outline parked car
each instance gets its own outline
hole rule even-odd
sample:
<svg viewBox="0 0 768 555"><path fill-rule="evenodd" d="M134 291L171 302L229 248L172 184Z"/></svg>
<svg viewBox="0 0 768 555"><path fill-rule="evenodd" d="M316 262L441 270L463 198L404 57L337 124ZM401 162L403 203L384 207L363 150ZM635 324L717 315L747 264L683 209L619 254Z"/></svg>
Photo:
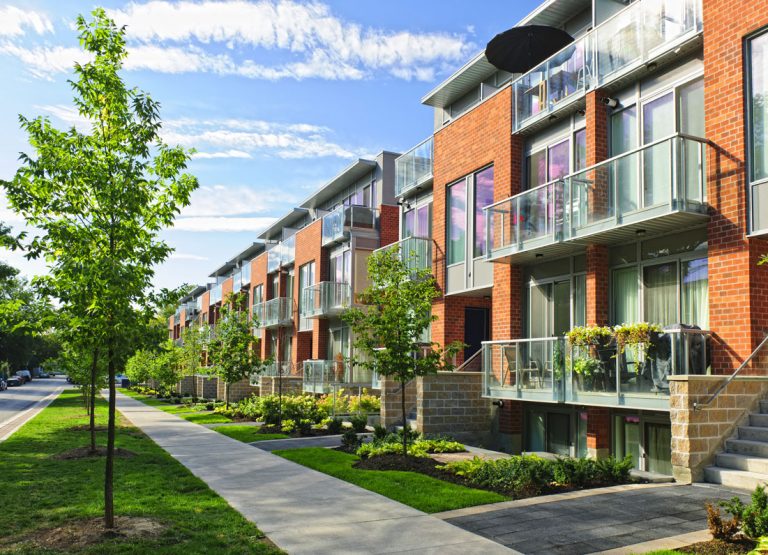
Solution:
<svg viewBox="0 0 768 555"><path fill-rule="evenodd" d="M0 376L0 391L2 391L7 390L8 386L6 380L6 378L2 376Z"/></svg>
<svg viewBox="0 0 768 555"><path fill-rule="evenodd" d="M17 387L22 385L23 383L22 378L18 377L20 376L13 375L6 379L7 386L10 387Z"/></svg>
<svg viewBox="0 0 768 555"><path fill-rule="evenodd" d="M51 375L45 372L42 371L37 374L38 379L39 378L50 378L51 376Z"/></svg>
<svg viewBox="0 0 768 555"><path fill-rule="evenodd" d="M30 372L29 370L21 370L16 372L16 375L22 379L24 384L25 383L33 380Z"/></svg>

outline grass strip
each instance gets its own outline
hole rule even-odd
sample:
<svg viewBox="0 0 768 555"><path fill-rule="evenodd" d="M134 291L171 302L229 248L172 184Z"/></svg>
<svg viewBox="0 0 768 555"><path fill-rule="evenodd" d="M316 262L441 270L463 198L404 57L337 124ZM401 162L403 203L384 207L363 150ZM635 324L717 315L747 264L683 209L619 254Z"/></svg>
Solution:
<svg viewBox="0 0 768 555"><path fill-rule="evenodd" d="M210 553L235 554L247 553L272 554L281 552L262 540L263 534L204 483L134 426L128 426L121 417L117 431L116 447L135 453L133 457L115 459L115 506L117 515L150 518L167 526L160 536L149 539L113 538L77 552L88 554L131 554L156 553L185 555ZM1 506L17 516L0 519L0 552L42 553L39 547L17 545L10 552L12 544L36 531L57 527L70 522L101 516L103 512L104 457L57 461L51 456L89 444L88 420L83 409L79 392L67 389L55 401L0 445ZM105 401L97 397L97 424L105 427L107 419ZM97 432L97 444L106 445L106 432Z"/></svg>
<svg viewBox="0 0 768 555"><path fill-rule="evenodd" d="M120 392L153 407L161 410L170 414L174 414L188 421L200 424L208 424L227 423L232 422L232 419L224 415L207 411L196 411L192 407L181 404L173 404L163 401L151 396L137 393L128 389L119 389Z"/></svg>
<svg viewBox="0 0 768 555"><path fill-rule="evenodd" d="M499 494L450 483L420 473L403 471L362 470L351 466L360 459L355 455L324 448L299 448L274 451L273 453L292 461L354 484L425 512L432 513L503 501L509 499Z"/></svg>
<svg viewBox="0 0 768 555"><path fill-rule="evenodd" d="M286 439L290 438L289 435L278 433L259 433L260 426L235 426L223 426L212 428L217 432L245 443L250 443L260 441Z"/></svg>

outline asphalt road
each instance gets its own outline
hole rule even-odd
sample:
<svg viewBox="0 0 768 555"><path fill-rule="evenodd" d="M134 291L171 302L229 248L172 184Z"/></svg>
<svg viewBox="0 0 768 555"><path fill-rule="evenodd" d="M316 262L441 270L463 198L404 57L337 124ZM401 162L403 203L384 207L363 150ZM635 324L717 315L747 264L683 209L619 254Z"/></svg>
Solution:
<svg viewBox="0 0 768 555"><path fill-rule="evenodd" d="M45 398L56 390L60 390L68 385L64 377L57 377L45 379L36 379L19 387L11 387L4 391L0 391L0 429L23 412L39 403Z"/></svg>

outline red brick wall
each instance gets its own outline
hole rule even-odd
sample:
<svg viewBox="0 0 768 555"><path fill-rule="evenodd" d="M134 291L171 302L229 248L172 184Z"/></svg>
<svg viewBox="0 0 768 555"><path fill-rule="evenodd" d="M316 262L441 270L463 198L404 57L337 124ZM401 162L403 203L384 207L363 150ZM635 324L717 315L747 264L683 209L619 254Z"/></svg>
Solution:
<svg viewBox="0 0 768 555"><path fill-rule="evenodd" d="M399 207L390 205L380 205L380 246L385 246L398 241L399 239Z"/></svg>
<svg viewBox="0 0 768 555"><path fill-rule="evenodd" d="M601 450L610 449L611 437L611 432L610 409L599 407L589 407L587 410L587 449Z"/></svg>
<svg viewBox="0 0 768 555"><path fill-rule="evenodd" d="M253 291L258 285L262 285L262 299L266 301L267 257L266 251L256 257L250 262L251 266L251 280L250 284L251 290L251 305L253 302L254 296ZM269 355L268 351L269 341L265 330L259 330L254 332L260 339L260 357L265 358ZM251 316L253 316L251 306Z"/></svg>
<svg viewBox="0 0 768 555"><path fill-rule="evenodd" d="M301 293L299 276L301 266L312 261L315 261L315 276L316 282L328 280L329 262L328 257L322 246L322 220L319 219L308 226L298 231L296 235L294 296L296 300L295 329L298 330L298 300ZM293 361L299 368L304 360L311 359L324 359L327 355L327 323L315 320L312 332L295 332L293 343Z"/></svg>
<svg viewBox="0 0 768 555"><path fill-rule="evenodd" d="M222 282L222 304L226 300L229 295L233 292L233 278L231 277Z"/></svg>
<svg viewBox="0 0 768 555"><path fill-rule="evenodd" d="M713 368L716 372L729 373L747 357L768 328L768 268L755 266L758 253L768 252L768 243L765 239L748 238L747 186L744 113L745 109L743 43L746 36L768 25L768 0L745 2L734 0L706 0L703 7L706 135L714 144L708 155L708 201L712 208L708 229L710 325L718 340L714 342Z"/></svg>
<svg viewBox="0 0 768 555"><path fill-rule="evenodd" d="M505 399L502 406L499 411L499 432L505 434L521 434L523 429L523 402Z"/></svg>
<svg viewBox="0 0 768 555"><path fill-rule="evenodd" d="M465 307L492 308L491 300L483 297L453 296L447 296L437 300L433 305L433 314L439 318L432 324L432 340L442 345L446 345L454 341L464 341L465 321ZM463 350L457 354L457 365L461 364L464 360Z"/></svg>

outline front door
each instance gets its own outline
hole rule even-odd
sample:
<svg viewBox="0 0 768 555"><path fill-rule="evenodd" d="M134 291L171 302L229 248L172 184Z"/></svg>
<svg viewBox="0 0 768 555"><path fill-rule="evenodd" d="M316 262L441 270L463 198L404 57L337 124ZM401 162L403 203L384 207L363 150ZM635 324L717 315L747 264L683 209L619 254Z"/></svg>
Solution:
<svg viewBox="0 0 768 555"><path fill-rule="evenodd" d="M464 361L468 360L475 353L480 350L482 342L490 339L490 334L489 309L485 308L465 307L464 343L468 346L464 349Z"/></svg>

